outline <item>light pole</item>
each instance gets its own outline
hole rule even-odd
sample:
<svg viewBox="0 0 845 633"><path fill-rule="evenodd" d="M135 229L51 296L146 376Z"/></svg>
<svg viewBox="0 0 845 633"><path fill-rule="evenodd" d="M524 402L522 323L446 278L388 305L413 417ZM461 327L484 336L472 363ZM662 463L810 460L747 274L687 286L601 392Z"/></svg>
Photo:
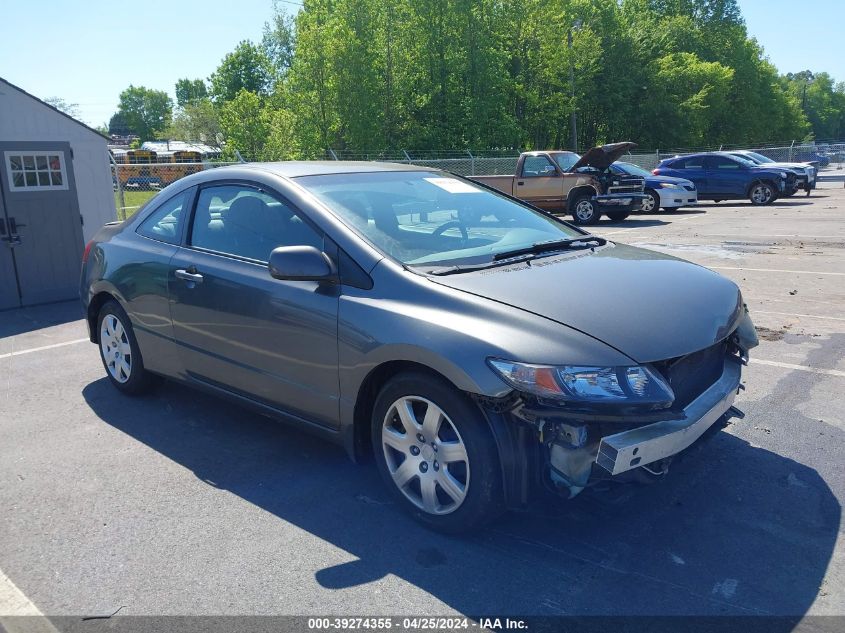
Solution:
<svg viewBox="0 0 845 633"><path fill-rule="evenodd" d="M573 45L573 30L577 31L581 28L583 23L581 19L575 19L567 34L567 41L569 56L569 63L570 85L572 103L571 122L572 147L574 152L578 152L577 127L577 116L575 106L575 85L574 60L572 51Z"/></svg>

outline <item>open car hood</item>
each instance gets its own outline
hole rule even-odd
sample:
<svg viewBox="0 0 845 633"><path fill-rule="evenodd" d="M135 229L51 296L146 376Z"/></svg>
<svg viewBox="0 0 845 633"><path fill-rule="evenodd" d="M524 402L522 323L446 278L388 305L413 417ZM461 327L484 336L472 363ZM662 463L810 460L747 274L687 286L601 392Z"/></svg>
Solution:
<svg viewBox="0 0 845 633"><path fill-rule="evenodd" d="M601 171L605 170L614 162L626 153L638 145L632 142L619 142L596 147L589 149L570 169L570 171L575 171L579 168L584 167L592 167Z"/></svg>

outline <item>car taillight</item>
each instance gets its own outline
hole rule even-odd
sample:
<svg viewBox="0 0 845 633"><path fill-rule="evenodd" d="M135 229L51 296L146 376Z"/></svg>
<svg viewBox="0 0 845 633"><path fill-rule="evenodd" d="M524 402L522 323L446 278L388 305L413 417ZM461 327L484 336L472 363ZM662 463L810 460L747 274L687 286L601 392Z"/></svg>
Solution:
<svg viewBox="0 0 845 633"><path fill-rule="evenodd" d="M655 175L660 175L659 172L658 168L656 168L652 170L652 174Z"/></svg>
<svg viewBox="0 0 845 633"><path fill-rule="evenodd" d="M93 239L86 244L82 256L82 262L83 264L87 263L90 251L94 243Z"/></svg>

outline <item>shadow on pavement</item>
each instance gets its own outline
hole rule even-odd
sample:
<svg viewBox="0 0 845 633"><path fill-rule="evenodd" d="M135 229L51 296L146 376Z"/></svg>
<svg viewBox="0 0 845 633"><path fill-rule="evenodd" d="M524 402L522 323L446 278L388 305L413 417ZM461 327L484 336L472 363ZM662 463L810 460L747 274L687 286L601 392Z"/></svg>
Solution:
<svg viewBox="0 0 845 633"><path fill-rule="evenodd" d="M79 320L83 318L83 311L79 301L67 301L64 302L0 311L0 339Z"/></svg>
<svg viewBox="0 0 845 633"><path fill-rule="evenodd" d="M189 470L208 485L223 489L353 555L357 560L317 571L314 580L324 587L338 589L362 585L392 574L416 586L463 614L571 615L576 614L627 615L802 615L816 599L839 531L840 505L824 480L813 469L722 432L677 464L667 480L647 487L617 486L603 493L589 492L569 502L544 500L527 511L507 515L479 534L462 538L447 537L424 530L392 503L372 464L354 465L339 448L204 394L165 382L153 396L127 401L103 378L87 385L82 395L99 418ZM393 595L396 612L414 612L414 604ZM795 621L773 621L768 631L791 630ZM817 422L808 418L805 433L814 433Z"/></svg>

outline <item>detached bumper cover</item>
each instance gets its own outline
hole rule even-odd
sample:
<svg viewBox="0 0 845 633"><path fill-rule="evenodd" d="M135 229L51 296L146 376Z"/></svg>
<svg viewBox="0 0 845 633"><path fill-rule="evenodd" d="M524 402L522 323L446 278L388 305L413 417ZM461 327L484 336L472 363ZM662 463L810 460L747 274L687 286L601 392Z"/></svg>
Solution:
<svg viewBox="0 0 845 633"><path fill-rule="evenodd" d="M619 474L677 454L690 446L698 439L731 408L740 385L741 375L741 363L731 358L726 358L722 376L709 388L685 408L681 419L662 421L604 437L600 443L596 463L613 475Z"/></svg>

